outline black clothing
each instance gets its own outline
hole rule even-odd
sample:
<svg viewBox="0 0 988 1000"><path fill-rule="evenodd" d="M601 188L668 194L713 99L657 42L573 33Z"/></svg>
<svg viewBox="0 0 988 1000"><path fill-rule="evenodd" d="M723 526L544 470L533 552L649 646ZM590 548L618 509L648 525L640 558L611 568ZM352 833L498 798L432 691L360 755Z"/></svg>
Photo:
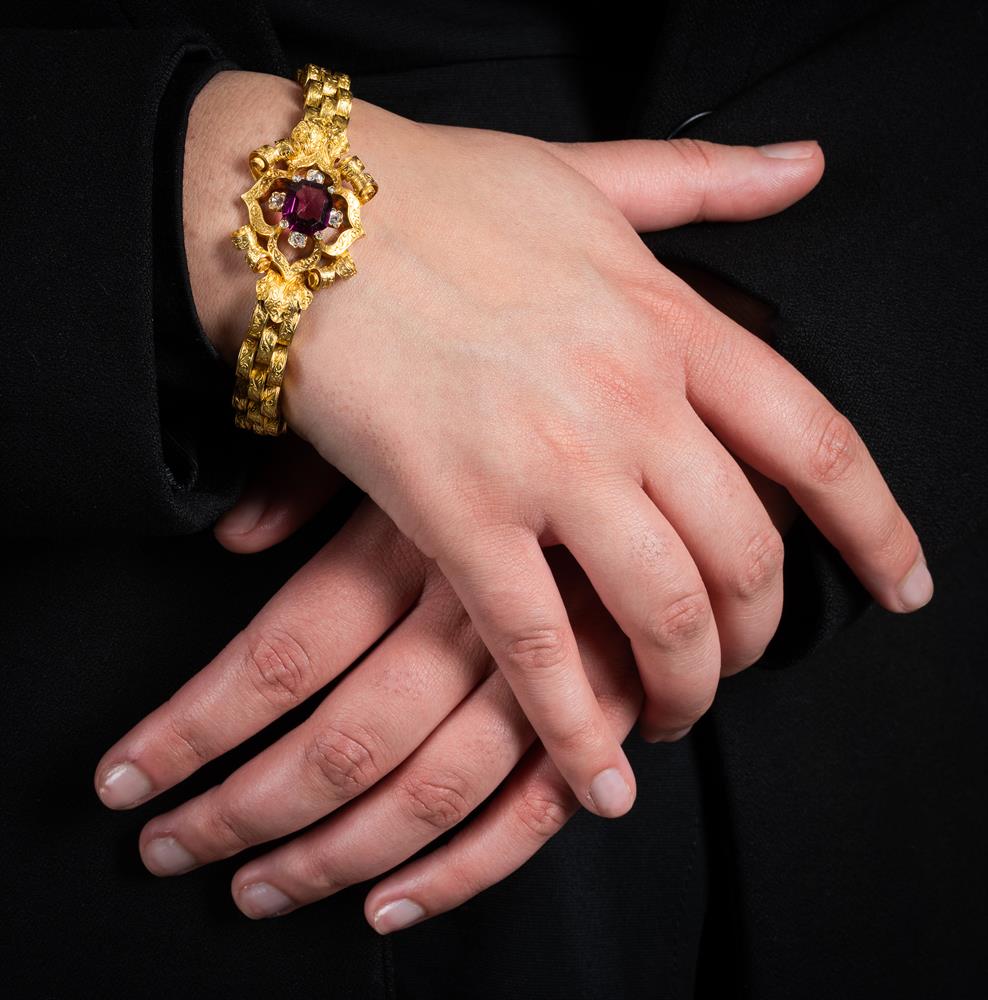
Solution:
<svg viewBox="0 0 988 1000"><path fill-rule="evenodd" d="M589 17L558 5L514 2L342 5L226 1L208 4L101 3L58 17L47 7L3 32L2 142L8 207L18 232L4 252L7 286L0 335L8 366L0 399L0 498L5 548L0 752L5 761L3 965L14 996L566 997L979 997L988 992L985 764L988 757L985 586L988 545L985 419L986 12L978 3L667 2L629 20L626 9ZM776 308L775 346L854 421L923 542L938 589L932 605L908 619L880 611L805 519L787 536L786 605L781 631L763 664L723 683L715 707L680 746L627 745L640 787L635 809L619 822L581 814L520 872L454 912L382 939L363 921L363 885L274 921L248 922L229 900L229 878L244 856L175 879L155 880L139 863L136 834L150 817L207 788L297 720L291 718L148 805L128 814L107 811L92 792L92 770L105 749L214 655L345 517L344 503L271 552L243 558L221 550L208 529L242 489L245 468L268 444L232 428L229 373L203 335L189 289L181 232L181 170L187 109L214 72L233 67L287 76L306 61L350 72L358 96L418 120L500 129L563 140L666 136L703 110L682 135L746 144L818 137L828 161L819 189L779 216L740 225L698 225L645 237L657 255L710 268Z"/></svg>

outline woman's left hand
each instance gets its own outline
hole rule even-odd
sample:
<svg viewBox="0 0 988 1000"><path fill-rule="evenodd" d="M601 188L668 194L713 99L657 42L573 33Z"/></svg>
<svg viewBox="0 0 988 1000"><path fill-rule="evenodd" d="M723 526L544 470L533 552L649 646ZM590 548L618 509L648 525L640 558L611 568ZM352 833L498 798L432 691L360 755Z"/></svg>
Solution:
<svg viewBox="0 0 988 1000"><path fill-rule="evenodd" d="M366 499L350 520L215 659L112 747L97 766L96 785L104 804L120 809L145 802L251 736L344 671L383 622L407 612L398 626L341 680L307 720L206 792L147 822L139 841L144 863L155 875L179 874L295 832L328 815L325 821L240 868L231 881L235 902L251 918L281 914L388 871L465 818L504 782L482 812L439 849L393 872L369 892L364 913L382 934L453 908L516 870L562 827L580 805L548 757L447 581L372 502ZM616 739L624 740L639 714L643 696L629 645L566 550L559 545L546 553L569 610L594 691ZM326 500L335 480L317 455L293 463L299 478L248 533L236 532L236 519L252 518L249 495L220 521L216 534L229 548L244 552L265 548L286 536ZM286 633L286 608L294 630Z"/></svg>

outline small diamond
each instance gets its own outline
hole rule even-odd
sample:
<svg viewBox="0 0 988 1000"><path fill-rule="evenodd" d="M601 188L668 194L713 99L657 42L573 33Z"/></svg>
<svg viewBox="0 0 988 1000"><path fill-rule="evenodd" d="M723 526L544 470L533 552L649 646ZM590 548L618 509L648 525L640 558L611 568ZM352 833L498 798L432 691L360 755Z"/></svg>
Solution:
<svg viewBox="0 0 988 1000"><path fill-rule="evenodd" d="M305 247L307 238L305 233L294 231L289 234L288 240L289 244L295 247L300 248Z"/></svg>
<svg viewBox="0 0 988 1000"><path fill-rule="evenodd" d="M314 168L308 171L305 179L322 184L325 178L323 173Z"/></svg>
<svg viewBox="0 0 988 1000"><path fill-rule="evenodd" d="M323 229L315 234L315 238L318 240L323 241L329 240L333 234L333 230L329 229Z"/></svg>
<svg viewBox="0 0 988 1000"><path fill-rule="evenodd" d="M293 175L292 180L296 182L303 180L303 173L298 172Z"/></svg>
<svg viewBox="0 0 988 1000"><path fill-rule="evenodd" d="M341 211L334 208L329 212L328 219L329 225L332 227L339 227L343 221L343 215Z"/></svg>
<svg viewBox="0 0 988 1000"><path fill-rule="evenodd" d="M283 229L287 229L290 224L288 219L282 218L279 222L279 226Z"/></svg>
<svg viewBox="0 0 988 1000"><path fill-rule="evenodd" d="M271 194L267 202L267 207L273 210L277 210L281 208L285 201L285 192L281 191L276 191Z"/></svg>

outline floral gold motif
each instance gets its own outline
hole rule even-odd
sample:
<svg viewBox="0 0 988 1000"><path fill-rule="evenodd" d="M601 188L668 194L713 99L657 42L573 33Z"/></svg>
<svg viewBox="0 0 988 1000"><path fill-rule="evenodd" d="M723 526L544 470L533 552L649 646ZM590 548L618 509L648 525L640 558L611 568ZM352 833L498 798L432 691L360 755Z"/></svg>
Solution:
<svg viewBox="0 0 988 1000"><path fill-rule="evenodd" d="M349 76L309 64L297 70L296 78L303 90L304 114L288 137L253 150L247 160L254 182L242 195L249 221L231 234L231 241L258 275L254 313L237 360L233 403L235 424L259 433L277 435L288 429L279 409L280 393L289 347L299 318L312 301L315 291L357 272L349 249L364 233L360 208L377 193L377 185L359 158L350 151L347 130L352 101ZM261 205L275 191L287 186L290 198L315 198L331 213L300 218L284 214L279 225L269 223ZM290 243L301 246L311 240L312 251L300 259L289 260L278 242L286 229L292 229ZM331 224L311 236L316 220L329 218ZM280 193L273 205L283 205L286 196Z"/></svg>

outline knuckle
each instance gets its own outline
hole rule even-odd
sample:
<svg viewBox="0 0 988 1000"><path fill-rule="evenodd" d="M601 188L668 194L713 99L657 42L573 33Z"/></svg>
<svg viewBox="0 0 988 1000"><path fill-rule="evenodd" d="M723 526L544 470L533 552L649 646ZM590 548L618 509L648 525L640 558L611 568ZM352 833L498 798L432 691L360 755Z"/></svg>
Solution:
<svg viewBox="0 0 988 1000"><path fill-rule="evenodd" d="M212 760L212 754L196 733L196 729L184 716L168 716L168 725L173 744L177 749L180 757L191 762L196 768Z"/></svg>
<svg viewBox="0 0 988 1000"><path fill-rule="evenodd" d="M647 402L649 398L651 373L646 375L628 359L602 349L595 345L577 344L571 348L570 365L593 398L605 408L607 412L622 417L644 415L647 411Z"/></svg>
<svg viewBox="0 0 988 1000"><path fill-rule="evenodd" d="M447 852L445 878L447 884L455 888L455 898L462 902L479 895L491 886L491 880L488 874L489 870L487 866L477 868L477 863L468 858L456 858L451 856L451 852Z"/></svg>
<svg viewBox="0 0 988 1000"><path fill-rule="evenodd" d="M705 142L691 138L684 137L670 141L670 146L678 153L683 162L685 176L688 180L688 189L692 194L693 201L692 212L693 221L700 221L704 217L708 191L715 172L715 165L708 146Z"/></svg>
<svg viewBox="0 0 988 1000"><path fill-rule="evenodd" d="M344 798L351 798L361 793L373 784L380 772L376 763L375 742L365 731L345 730L335 726L320 731L306 744L304 755L310 772L318 775L322 783Z"/></svg>
<svg viewBox="0 0 988 1000"><path fill-rule="evenodd" d="M515 814L521 825L533 835L536 840L541 841L548 840L557 833L567 822L570 811L563 802L555 789L534 786L525 789L515 804Z"/></svg>
<svg viewBox="0 0 988 1000"><path fill-rule="evenodd" d="M644 624L644 631L648 640L662 650L673 650L692 644L704 636L711 622L712 611L707 595L703 592L697 591L675 600L650 615Z"/></svg>
<svg viewBox="0 0 988 1000"><path fill-rule="evenodd" d="M548 468L561 465L567 467L575 465L580 467L593 465L596 449L594 438L587 427L581 427L567 416L551 410L540 415L532 427L535 437L548 461Z"/></svg>
<svg viewBox="0 0 988 1000"><path fill-rule="evenodd" d="M818 419L813 422L815 430L811 432L811 446L808 465L808 473L812 482L823 485L833 484L844 478L856 463L859 447L857 433L849 420L837 411L828 410L822 419Z"/></svg>
<svg viewBox="0 0 988 1000"><path fill-rule="evenodd" d="M544 741L554 757L559 756L574 758L583 756L597 747L602 743L601 735L593 719L584 717L568 728L554 732L545 732Z"/></svg>
<svg viewBox="0 0 988 1000"><path fill-rule="evenodd" d="M225 808L215 808L209 813L208 827L212 840L220 845L226 854L231 854L239 852L253 845L255 841L244 821Z"/></svg>
<svg viewBox="0 0 988 1000"><path fill-rule="evenodd" d="M654 286L648 293L647 303L654 326L655 336L666 344L673 343L679 345L684 361L697 354L703 354L709 351L708 329L700 320L696 309L678 289Z"/></svg>
<svg viewBox="0 0 988 1000"><path fill-rule="evenodd" d="M740 569L735 579L734 590L742 600L749 601L761 596L777 579L782 570L784 559L784 543L778 530L770 526L756 535L745 550Z"/></svg>
<svg viewBox="0 0 988 1000"><path fill-rule="evenodd" d="M872 551L879 561L899 568L912 566L919 556L920 548L918 537L901 511L895 510L892 514L885 517L877 530Z"/></svg>
<svg viewBox="0 0 988 1000"><path fill-rule="evenodd" d="M465 778L453 771L428 775L415 775L407 779L399 788L404 807L414 818L429 827L443 831L461 822L470 812L469 789Z"/></svg>
<svg viewBox="0 0 988 1000"><path fill-rule="evenodd" d="M527 673L541 671L557 667L565 661L568 653L568 644L566 631L559 626L532 630L507 642L504 649L504 656L508 665L515 670Z"/></svg>
<svg viewBox="0 0 988 1000"><path fill-rule="evenodd" d="M294 861L292 867L297 867L297 877L302 884L316 891L319 896L329 895L347 886L348 882L341 871L338 853L316 846L307 850Z"/></svg>
<svg viewBox="0 0 988 1000"><path fill-rule="evenodd" d="M278 709L290 708L300 703L306 696L307 683L311 670L311 659L303 644L287 630L277 627L272 627L248 636L244 667L249 681L260 696Z"/></svg>
<svg viewBox="0 0 988 1000"><path fill-rule="evenodd" d="M684 294L683 284L677 280L662 280L661 271L658 276L654 268L639 270L623 268L620 277L620 286L631 308L627 325L629 330L640 330L657 358L679 355L685 359L694 348L695 342L706 338L708 330L689 295ZM670 351L671 344L679 350Z"/></svg>

